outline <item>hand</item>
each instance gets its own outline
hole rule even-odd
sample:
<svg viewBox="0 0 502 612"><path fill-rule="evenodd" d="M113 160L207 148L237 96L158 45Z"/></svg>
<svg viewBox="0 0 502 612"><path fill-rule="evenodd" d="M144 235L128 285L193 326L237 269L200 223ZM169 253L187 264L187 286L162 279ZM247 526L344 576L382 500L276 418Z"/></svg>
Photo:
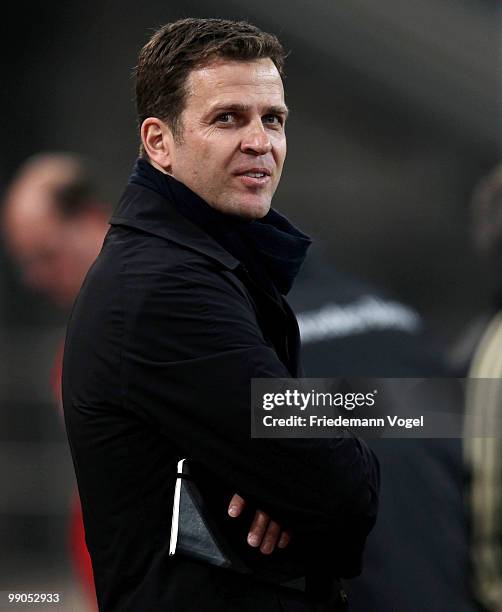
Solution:
<svg viewBox="0 0 502 612"><path fill-rule="evenodd" d="M264 554L271 554L274 550L276 546L281 549L286 547L290 540L290 534L286 531L281 529L281 525L274 521L264 512L257 510L254 517L247 539L249 545L255 548L260 547L260 551ZM231 517L239 517L245 506L245 500L236 493L232 498L229 505L228 512Z"/></svg>

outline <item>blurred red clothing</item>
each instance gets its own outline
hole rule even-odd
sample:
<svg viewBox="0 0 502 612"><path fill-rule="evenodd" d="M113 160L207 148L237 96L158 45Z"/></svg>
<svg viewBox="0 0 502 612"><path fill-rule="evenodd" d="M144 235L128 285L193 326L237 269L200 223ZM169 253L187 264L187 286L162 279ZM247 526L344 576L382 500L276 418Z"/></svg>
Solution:
<svg viewBox="0 0 502 612"><path fill-rule="evenodd" d="M97 610L96 597L91 559L85 541L85 533L81 505L78 493L75 489L70 502L69 515L69 529L68 540L71 557L75 574L85 593L90 604L90 611ZM57 351L51 375L51 385L56 402L62 417L62 406L61 383L63 353L64 347L64 342L61 342Z"/></svg>

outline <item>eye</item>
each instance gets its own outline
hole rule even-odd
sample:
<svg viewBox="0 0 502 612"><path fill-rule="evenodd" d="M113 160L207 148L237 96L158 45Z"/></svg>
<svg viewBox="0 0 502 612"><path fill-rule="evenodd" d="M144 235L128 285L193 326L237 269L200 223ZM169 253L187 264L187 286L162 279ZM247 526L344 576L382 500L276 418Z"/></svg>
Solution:
<svg viewBox="0 0 502 612"><path fill-rule="evenodd" d="M217 116L216 118L216 122L220 123L229 124L235 122L236 118L234 113L228 112L227 113L223 113Z"/></svg>
<svg viewBox="0 0 502 612"><path fill-rule="evenodd" d="M268 125L275 126L282 126L284 122L284 118L282 116L274 114L266 114L268 115L264 115L262 119L264 123Z"/></svg>

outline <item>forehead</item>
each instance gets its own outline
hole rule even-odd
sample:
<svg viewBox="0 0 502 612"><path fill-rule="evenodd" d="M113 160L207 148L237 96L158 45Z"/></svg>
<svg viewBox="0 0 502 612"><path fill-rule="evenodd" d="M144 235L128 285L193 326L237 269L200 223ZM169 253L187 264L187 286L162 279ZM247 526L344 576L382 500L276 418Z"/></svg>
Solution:
<svg viewBox="0 0 502 612"><path fill-rule="evenodd" d="M276 67L272 60L267 58L247 62L218 59L205 66L192 71L187 80L188 95L186 109L207 109L213 106L227 103L240 102L247 104L268 105L284 105L284 92L282 80Z"/></svg>
<svg viewBox="0 0 502 612"><path fill-rule="evenodd" d="M7 201L3 217L3 234L4 238L11 248L20 252L31 251L45 247L54 242L60 227L60 222L53 209L53 199L51 191L44 185L28 181L22 181L12 192Z"/></svg>

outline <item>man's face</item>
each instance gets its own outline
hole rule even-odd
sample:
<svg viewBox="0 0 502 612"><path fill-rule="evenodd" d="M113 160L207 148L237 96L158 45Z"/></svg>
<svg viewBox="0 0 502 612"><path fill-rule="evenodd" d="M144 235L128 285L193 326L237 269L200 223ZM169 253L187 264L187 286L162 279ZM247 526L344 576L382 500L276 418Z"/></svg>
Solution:
<svg viewBox="0 0 502 612"><path fill-rule="evenodd" d="M287 111L284 101L284 92L281 78L272 60L264 59L248 62L232 61L223 59L191 72L187 81L187 102L181 117L182 127L181 142L175 142L170 153L170 174L200 196L217 211L250 219L262 218L270 210L271 200L279 182L286 153L285 122Z"/></svg>
<svg viewBox="0 0 502 612"><path fill-rule="evenodd" d="M51 191L45 187L42 177L36 176L19 182L9 199L4 216L4 238L9 252L16 261L23 276L24 282L33 289L38 290L54 301L65 307L71 304L80 287L86 272L99 251L99 242L94 237L94 224L81 219L64 219L57 213Z"/></svg>

